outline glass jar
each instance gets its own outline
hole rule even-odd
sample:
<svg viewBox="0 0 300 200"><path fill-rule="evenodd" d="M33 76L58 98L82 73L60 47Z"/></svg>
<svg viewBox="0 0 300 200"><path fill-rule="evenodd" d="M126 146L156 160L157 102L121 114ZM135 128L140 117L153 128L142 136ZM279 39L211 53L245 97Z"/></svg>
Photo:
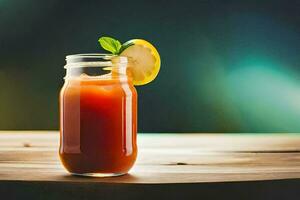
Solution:
<svg viewBox="0 0 300 200"><path fill-rule="evenodd" d="M59 153L61 161L66 169L71 173L76 175L95 176L115 176L127 173L133 165L136 159L137 153L137 146L136 142L137 132L137 93L128 70L129 65L126 57L115 56L104 54L79 54L66 56L66 63L65 67L66 71L65 82L60 93L60 146Z"/></svg>

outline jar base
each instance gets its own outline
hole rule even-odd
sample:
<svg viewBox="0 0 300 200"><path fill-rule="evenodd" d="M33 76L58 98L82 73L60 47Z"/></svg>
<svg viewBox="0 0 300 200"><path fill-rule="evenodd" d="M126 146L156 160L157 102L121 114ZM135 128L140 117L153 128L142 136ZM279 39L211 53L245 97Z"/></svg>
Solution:
<svg viewBox="0 0 300 200"><path fill-rule="evenodd" d="M71 173L71 175L77 176L92 177L112 177L121 176L126 174L128 173Z"/></svg>

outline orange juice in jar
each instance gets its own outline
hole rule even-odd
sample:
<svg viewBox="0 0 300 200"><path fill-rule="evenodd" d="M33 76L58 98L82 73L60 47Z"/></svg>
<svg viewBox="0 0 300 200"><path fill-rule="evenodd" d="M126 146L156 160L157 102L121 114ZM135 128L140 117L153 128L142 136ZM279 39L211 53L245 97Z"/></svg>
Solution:
<svg viewBox="0 0 300 200"><path fill-rule="evenodd" d="M60 151L60 157L63 164L67 170L74 174L102 176L112 176L127 173L134 163L137 155L136 135L137 133L137 93L132 83L131 77L127 75L126 70L128 64L126 57L122 57L116 62L112 62L113 56L99 54L67 55L67 59L65 83L61 91L60 97L61 109L61 120L62 126L61 133L62 137ZM106 69L104 68L109 68L113 69L113 73Z"/></svg>
<svg viewBox="0 0 300 200"><path fill-rule="evenodd" d="M160 58L155 48L149 43L143 40L131 40L129 44L125 43L125 47L119 55L105 54L80 54L67 56L65 83L60 92L60 146L59 153L61 161L64 166L71 174L89 176L95 176L99 177L114 176L125 174L130 170L135 162L137 155L137 93L134 85L142 85L148 83L154 79L158 73L160 66Z"/></svg>

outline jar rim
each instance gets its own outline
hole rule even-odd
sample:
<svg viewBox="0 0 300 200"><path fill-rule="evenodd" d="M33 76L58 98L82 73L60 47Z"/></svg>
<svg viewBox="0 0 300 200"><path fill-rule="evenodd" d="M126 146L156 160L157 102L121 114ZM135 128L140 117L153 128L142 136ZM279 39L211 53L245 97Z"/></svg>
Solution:
<svg viewBox="0 0 300 200"><path fill-rule="evenodd" d="M126 56L122 56L110 54L100 53L85 53L83 54L77 54L67 55L65 61L66 59L66 64L63 68L84 67L110 67L122 64L126 64L128 63L128 59Z"/></svg>

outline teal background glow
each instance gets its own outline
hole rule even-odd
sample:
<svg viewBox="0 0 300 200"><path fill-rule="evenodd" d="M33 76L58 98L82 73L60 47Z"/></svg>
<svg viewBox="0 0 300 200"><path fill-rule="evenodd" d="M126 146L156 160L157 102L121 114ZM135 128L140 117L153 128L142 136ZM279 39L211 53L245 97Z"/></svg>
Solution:
<svg viewBox="0 0 300 200"><path fill-rule="evenodd" d="M161 54L162 62L160 74L153 83L138 88L139 98L139 132L300 132L300 1L294 0L243 0L223 0L147 1L143 0L125 1L69 1L49 0L45 1L31 0L22 1L12 0L0 0L0 129L59 129L58 108L58 92L63 83L65 55L79 53L102 52L97 43L99 35L109 35L117 38L124 42L133 38L143 38L153 43Z"/></svg>

